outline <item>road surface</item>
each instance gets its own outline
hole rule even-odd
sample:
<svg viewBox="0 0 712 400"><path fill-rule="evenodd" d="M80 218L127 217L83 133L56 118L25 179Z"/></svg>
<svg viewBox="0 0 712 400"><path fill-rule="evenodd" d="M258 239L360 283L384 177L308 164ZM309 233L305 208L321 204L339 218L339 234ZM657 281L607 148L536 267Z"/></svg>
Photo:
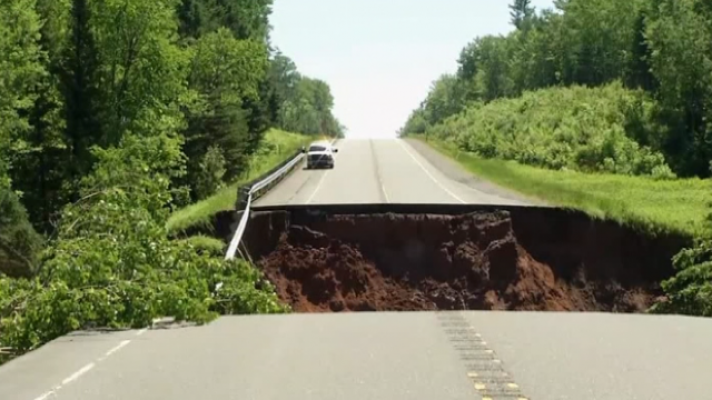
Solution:
<svg viewBox="0 0 712 400"><path fill-rule="evenodd" d="M628 315L491 312L432 312L224 317L205 327L94 334L79 334L62 338L0 368L0 400L33 400L38 399L83 400L105 399L148 400L166 399L313 400L477 400L487 396L493 399L572 400L657 400L710 398L709 373L712 369L712 321L694 318Z"/></svg>
<svg viewBox="0 0 712 400"><path fill-rule="evenodd" d="M225 317L203 327L96 333L80 332L63 337L0 368L0 400L81 400L110 399L143 400L165 399L314 400L481 400L637 400L710 399L712 391L707 381L712 365L712 319L666 316L559 313L491 312L457 312L363 313ZM395 141L342 141L334 171L297 171L260 200L259 204L409 202L468 202L518 204L526 202L495 187L463 176L463 172L427 150Z"/></svg>
<svg viewBox="0 0 712 400"><path fill-rule="evenodd" d="M420 143L391 139L374 140L341 140L336 143L337 150L334 170L306 170L302 165L276 187L258 200L256 206L296 204L411 203L478 204L525 205L534 202L522 196L490 184L459 179L465 173L459 166L425 146L414 147ZM430 161L437 161L439 169Z"/></svg>

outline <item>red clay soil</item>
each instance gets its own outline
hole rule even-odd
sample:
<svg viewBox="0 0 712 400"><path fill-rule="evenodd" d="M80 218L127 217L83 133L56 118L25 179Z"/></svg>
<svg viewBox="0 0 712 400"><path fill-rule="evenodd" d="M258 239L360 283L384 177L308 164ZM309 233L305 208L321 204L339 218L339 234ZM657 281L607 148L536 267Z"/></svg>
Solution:
<svg viewBox="0 0 712 400"><path fill-rule="evenodd" d="M538 261L518 242L513 230L511 216L505 212L482 212L463 215L418 215L414 214L336 215L306 226L295 224L268 224L277 245L257 263L275 285L281 299L291 305L295 312L452 310L457 309L498 310L589 311L641 312L647 308L659 293L656 283L637 278L623 284L590 272L590 266L557 277L557 269Z"/></svg>

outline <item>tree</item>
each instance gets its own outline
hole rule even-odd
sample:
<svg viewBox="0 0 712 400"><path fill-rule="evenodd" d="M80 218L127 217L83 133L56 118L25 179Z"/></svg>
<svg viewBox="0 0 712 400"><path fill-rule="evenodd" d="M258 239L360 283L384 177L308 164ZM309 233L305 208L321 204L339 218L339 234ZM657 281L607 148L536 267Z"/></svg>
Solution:
<svg viewBox="0 0 712 400"><path fill-rule="evenodd" d="M11 151L24 146L26 142L26 135L31 129L27 115L37 96L35 88L47 71L43 68L41 49L39 45L41 23L35 10L36 0L8 0L0 2L0 55L0 70L2 74L0 81L0 188L8 188L10 184L9 172Z"/></svg>
<svg viewBox="0 0 712 400"><path fill-rule="evenodd" d="M269 16L271 12L272 0L180 0L178 7L178 14L180 21L180 31L182 36L196 38L215 31L222 27L229 29L237 39L250 39L267 44L269 40Z"/></svg>
<svg viewBox="0 0 712 400"><path fill-rule="evenodd" d="M511 22L518 30L523 30L525 25L534 14L535 10L531 5L531 0L514 0L512 4L509 6L510 10Z"/></svg>
<svg viewBox="0 0 712 400"><path fill-rule="evenodd" d="M189 159L189 178L196 186L195 177L199 176L200 165L210 146L217 145L222 149L226 167L225 179L230 182L243 171L247 164L247 157L251 152L250 144L254 139L250 137L251 132L262 133L266 128L262 126L250 126L250 110L244 108L246 100L260 106L260 85L264 80L268 65L266 49L262 44L249 40L237 40L227 28L219 28L218 30L201 37L196 43L193 52L188 81L191 89L197 93L197 99L193 108L188 111L188 124L185 132L186 140L184 150ZM265 115L264 110L258 110L252 114Z"/></svg>
<svg viewBox="0 0 712 400"><path fill-rule="evenodd" d="M712 129L707 122L712 116L712 109L709 105L712 100L712 52L708 45L712 40L712 12L705 2L694 0L686 0L676 1L667 0L659 2L652 10L646 32L646 37L652 52L650 57L653 74L659 85L657 91L660 117L669 128L663 148L669 156L675 169L684 175L710 176L709 161L712 157Z"/></svg>

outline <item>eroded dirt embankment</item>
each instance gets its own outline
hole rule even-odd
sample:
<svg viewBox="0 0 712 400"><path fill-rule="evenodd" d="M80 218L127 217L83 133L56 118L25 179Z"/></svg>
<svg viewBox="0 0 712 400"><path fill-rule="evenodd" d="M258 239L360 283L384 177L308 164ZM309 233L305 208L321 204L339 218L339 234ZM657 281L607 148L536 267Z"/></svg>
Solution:
<svg viewBox="0 0 712 400"><path fill-rule="evenodd" d="M552 209L522 208L506 211L489 210L455 214L406 214L387 213L365 214L311 213L304 210L257 212L251 219L245 241L252 257L275 285L281 298L299 312L390 310L438 310L463 309L641 312L660 295L659 282L671 274L670 257L686 244L685 238L667 237L647 238L611 222L592 221L582 214Z"/></svg>

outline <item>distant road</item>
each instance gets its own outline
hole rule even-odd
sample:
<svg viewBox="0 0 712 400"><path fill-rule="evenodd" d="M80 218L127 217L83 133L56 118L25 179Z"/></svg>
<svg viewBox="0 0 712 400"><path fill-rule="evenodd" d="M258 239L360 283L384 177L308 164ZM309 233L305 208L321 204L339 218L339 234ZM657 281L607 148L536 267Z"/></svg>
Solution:
<svg viewBox="0 0 712 400"><path fill-rule="evenodd" d="M133 331L105 334L78 334L60 339L0 368L0 400L56 399L61 400L158 400L232 399L247 400L441 400L478 400L486 396L496 400L657 400L710 398L709 374L712 369L712 320L678 317L560 313L474 312L351 313L347 314L225 317L205 327L165 330Z"/></svg>
<svg viewBox="0 0 712 400"><path fill-rule="evenodd" d="M231 399L248 400L626 400L712 399L709 377L712 370L712 319L666 316L565 313L464 312L359 313L224 317L205 327L101 333L76 333L59 339L0 368L0 400L159 400ZM340 141L336 169L319 171L298 170L260 200L257 205L347 203L442 203L527 204L526 200L469 176L453 163L419 144L393 140Z"/></svg>
<svg viewBox="0 0 712 400"><path fill-rule="evenodd" d="M336 145L339 151L336 156L335 168L331 170L306 170L300 167L270 192L256 202L255 206L298 204L390 203L461 203L515 205L526 205L532 202L522 196L485 182L478 181L456 164L425 145L414 140L379 139L375 140L340 140Z"/></svg>

